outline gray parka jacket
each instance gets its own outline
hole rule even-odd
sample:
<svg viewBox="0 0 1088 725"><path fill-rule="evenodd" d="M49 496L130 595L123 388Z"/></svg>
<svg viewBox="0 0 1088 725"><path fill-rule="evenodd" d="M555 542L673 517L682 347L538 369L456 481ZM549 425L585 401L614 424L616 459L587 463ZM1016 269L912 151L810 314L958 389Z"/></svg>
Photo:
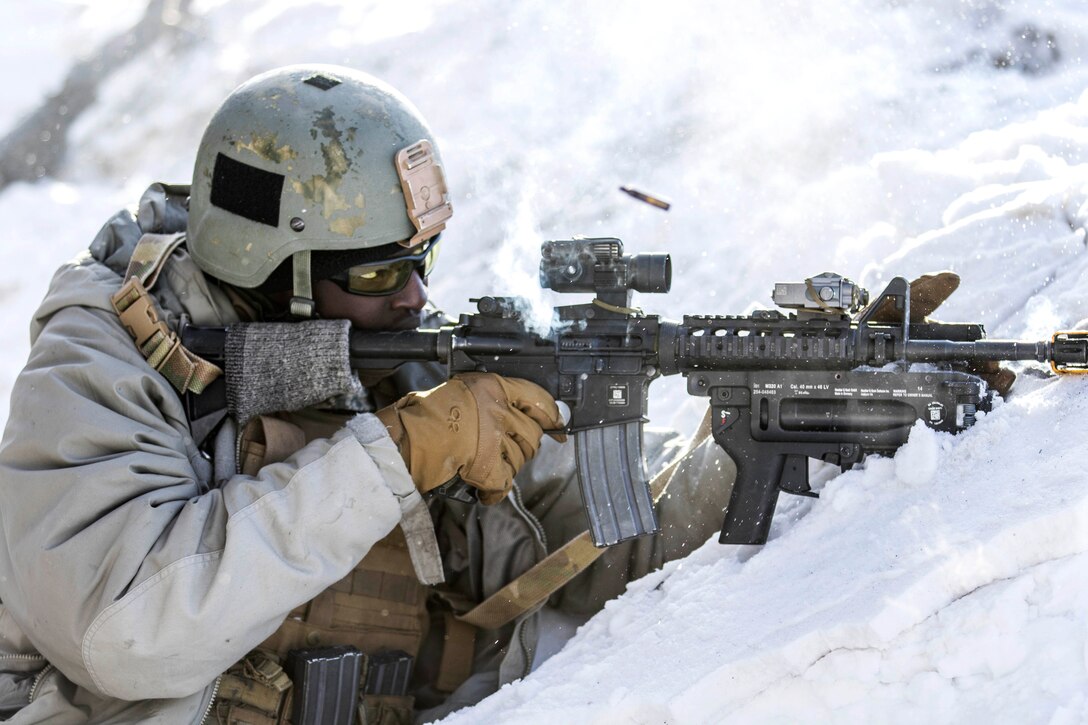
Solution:
<svg viewBox="0 0 1088 725"><path fill-rule="evenodd" d="M0 452L0 670L36 671L33 655L40 652L50 665L33 680L0 676L0 714L30 700L17 722L199 721L211 700L211 685L222 672L272 633L290 609L307 601L347 574L376 542L388 534L419 497L394 445L375 416L365 415L329 439L313 441L283 463L264 467L256 477L235 475L219 482L191 436L180 398L168 382L148 366L121 325L109 302L141 230L127 214L112 220L87 253L59 269L33 322L31 358L13 388L11 414ZM206 280L184 250L176 251L154 290L172 328L182 315L201 325L223 325L238 321L226 296ZM147 226L170 232L164 193L144 197L140 217Z"/></svg>
<svg viewBox="0 0 1088 725"><path fill-rule="evenodd" d="M155 184L142 199L137 223L127 211L113 218L84 255L59 269L32 323L32 353L12 392L10 417L0 448L0 719L15 714L13 722L200 722L210 705L216 677L277 629L286 614L346 575L420 498L395 447L376 417L364 414L331 438L312 441L285 462L264 467L257 476L218 476L192 439L178 393L142 358L110 305L135 243L144 232L169 232L184 228L184 217L168 205L164 188ZM469 596L485 597L546 555L545 528L553 550L583 529L571 457L550 443L519 479L525 490L497 507L446 508L436 512L442 544L459 549L446 568ZM617 547L579 578L559 603L572 611L590 614L634 578L702 543L718 526L729 486L697 489L698 470L732 468L712 447L703 447L689 476L669 488L681 492L661 518L674 536ZM226 296L206 279L182 248L175 252L153 290L172 328L184 316L197 325L228 325L238 320ZM477 649L477 673L434 716L476 701L503 683L527 674L533 658L536 619L530 617L506 629L490 648ZM649 447L666 456L666 437L651 438Z"/></svg>

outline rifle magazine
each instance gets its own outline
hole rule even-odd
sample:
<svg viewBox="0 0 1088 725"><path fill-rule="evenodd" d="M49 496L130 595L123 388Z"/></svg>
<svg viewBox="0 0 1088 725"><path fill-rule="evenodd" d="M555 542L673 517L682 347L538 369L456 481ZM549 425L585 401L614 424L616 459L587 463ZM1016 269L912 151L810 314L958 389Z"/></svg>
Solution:
<svg viewBox="0 0 1088 725"><path fill-rule="evenodd" d="M615 425L580 430L574 433L578 477L591 535L597 547L610 546L629 539L658 532L660 528L654 508L642 453L642 421L632 421Z"/></svg>

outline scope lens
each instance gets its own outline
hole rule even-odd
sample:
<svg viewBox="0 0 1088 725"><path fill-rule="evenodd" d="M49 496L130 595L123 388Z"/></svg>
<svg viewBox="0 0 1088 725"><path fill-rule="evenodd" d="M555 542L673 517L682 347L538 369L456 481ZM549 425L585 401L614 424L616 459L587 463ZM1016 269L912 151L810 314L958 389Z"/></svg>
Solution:
<svg viewBox="0 0 1088 725"><path fill-rule="evenodd" d="M629 258L628 288L645 293L664 293L669 291L671 287L671 255L659 253L651 254L637 254Z"/></svg>

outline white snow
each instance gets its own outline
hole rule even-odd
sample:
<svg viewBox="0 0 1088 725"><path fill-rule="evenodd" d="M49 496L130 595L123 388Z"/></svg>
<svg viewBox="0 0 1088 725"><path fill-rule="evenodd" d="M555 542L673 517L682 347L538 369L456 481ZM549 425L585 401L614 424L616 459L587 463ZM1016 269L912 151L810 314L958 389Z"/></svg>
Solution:
<svg viewBox="0 0 1088 725"><path fill-rule="evenodd" d="M737 314L768 306L771 285L834 269L877 292L890 278L949 268L963 276L962 287L939 312L941 319L984 322L991 337L1041 339L1088 317L1088 70L1081 60L1088 40L1088 7L1080 0L846 0L832 5L806 0L759 3L639 2L321 2L304 5L269 0L201 1L185 44L150 47L102 83L98 102L73 126L68 163L58 177L0 191L0 396L5 400L27 353L26 324L56 265L82 248L113 209L134 201L147 182L186 180L203 124L229 89L255 72L294 61L352 64L389 80L418 104L440 137L456 211L432 291L449 312L465 311L471 295L531 292L538 241L580 234L619 236L631 252L668 251L674 256L674 292L636 300L641 307L676 319L684 313ZM1088 722L1088 436L1084 436L1088 387L1078 377L1051 379L1035 364L1022 366L1013 396L956 438L918 427L894 459L871 458L865 468L829 478L818 501L784 496L766 547L722 547L712 540L687 558L635 583L530 676L448 721L644 723L777 722ZM0 129L8 128L62 82L66 66L140 13L137 2L103 15L100 3L50 1L9 8L0 48L10 100L0 109ZM652 386L651 419L691 430L705 402L685 395L681 380ZM616 191L627 182L671 199L674 209L663 214Z"/></svg>

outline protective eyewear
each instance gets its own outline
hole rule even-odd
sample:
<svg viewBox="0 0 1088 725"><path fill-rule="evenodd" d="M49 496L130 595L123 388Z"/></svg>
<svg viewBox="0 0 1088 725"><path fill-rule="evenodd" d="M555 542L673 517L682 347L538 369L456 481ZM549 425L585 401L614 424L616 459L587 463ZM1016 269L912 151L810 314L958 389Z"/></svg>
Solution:
<svg viewBox="0 0 1088 725"><path fill-rule="evenodd" d="M347 292L354 294L368 296L383 296L397 293L405 287L411 277L412 272L418 270L421 278L426 279L433 269L438 255L440 244L438 235L415 248L421 251L383 262L374 264L357 265L329 278Z"/></svg>

